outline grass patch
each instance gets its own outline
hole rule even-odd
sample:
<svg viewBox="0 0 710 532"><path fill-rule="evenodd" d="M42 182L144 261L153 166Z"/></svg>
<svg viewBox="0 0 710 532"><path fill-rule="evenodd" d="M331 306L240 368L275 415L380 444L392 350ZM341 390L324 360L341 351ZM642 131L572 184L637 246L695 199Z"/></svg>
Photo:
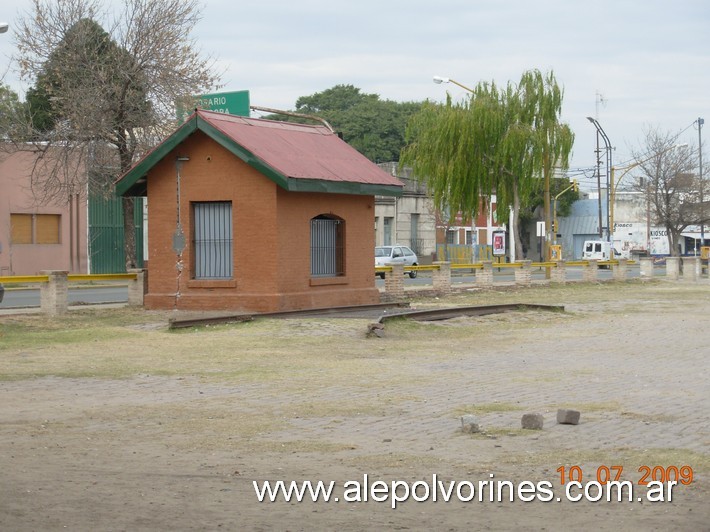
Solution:
<svg viewBox="0 0 710 532"><path fill-rule="evenodd" d="M569 403L566 403L550 405L548 407L551 411L555 412L559 409L571 409L578 410L583 416L585 413L598 412L616 412L621 410L621 404L616 401L608 401L606 402Z"/></svg>
<svg viewBox="0 0 710 532"><path fill-rule="evenodd" d="M621 416L641 421L645 423L669 423L675 421L675 417L669 415L659 414L649 414L645 413L629 412L625 411L621 412Z"/></svg>
<svg viewBox="0 0 710 532"><path fill-rule="evenodd" d="M384 470L396 468L398 469L402 468L411 469L419 471L426 470L437 471L445 460L430 455L412 454L393 452L385 454L371 454L356 456L348 460L356 470L365 471L372 473Z"/></svg>
<svg viewBox="0 0 710 532"><path fill-rule="evenodd" d="M453 410L453 414L458 417L466 414L481 415L496 413L516 411L523 410L522 406L510 403L500 402L502 403L494 402L492 403L488 403L472 405L464 405L457 407Z"/></svg>
<svg viewBox="0 0 710 532"><path fill-rule="evenodd" d="M502 437L530 436L540 436L540 431L518 428L488 428L479 433L484 436L493 436L497 438Z"/></svg>
<svg viewBox="0 0 710 532"><path fill-rule="evenodd" d="M329 442L321 440L291 440L287 441L269 440L260 440L251 442L246 447L252 447L260 452L291 453L324 453L328 454L346 451L351 451L357 448L351 444L345 444Z"/></svg>

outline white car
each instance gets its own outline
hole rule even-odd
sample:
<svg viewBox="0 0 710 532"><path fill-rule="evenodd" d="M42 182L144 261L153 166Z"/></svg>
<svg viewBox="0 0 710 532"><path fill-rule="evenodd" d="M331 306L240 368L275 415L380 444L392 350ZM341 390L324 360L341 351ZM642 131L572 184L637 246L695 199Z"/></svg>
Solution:
<svg viewBox="0 0 710 532"><path fill-rule="evenodd" d="M375 248L375 266L385 266L392 263L402 263L405 267L405 272L409 274L410 278L417 278L417 270L411 270L407 271L406 266L414 266L418 265L418 257L409 247L397 245L392 246L380 246ZM376 272L382 278L386 277L384 272Z"/></svg>

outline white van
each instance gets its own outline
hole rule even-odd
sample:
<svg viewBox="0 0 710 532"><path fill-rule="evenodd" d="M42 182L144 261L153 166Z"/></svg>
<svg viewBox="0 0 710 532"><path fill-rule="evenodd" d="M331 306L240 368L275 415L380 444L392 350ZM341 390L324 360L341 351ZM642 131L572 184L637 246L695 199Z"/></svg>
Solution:
<svg viewBox="0 0 710 532"><path fill-rule="evenodd" d="M607 261L616 258L620 255L613 247L611 243L607 241L597 240L589 240L584 242L582 257L583 260L592 260Z"/></svg>

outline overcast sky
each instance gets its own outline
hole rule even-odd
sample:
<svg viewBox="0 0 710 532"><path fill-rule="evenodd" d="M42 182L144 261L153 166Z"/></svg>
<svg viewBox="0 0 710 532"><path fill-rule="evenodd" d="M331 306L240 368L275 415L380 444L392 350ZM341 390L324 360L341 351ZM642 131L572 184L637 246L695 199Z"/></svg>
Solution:
<svg viewBox="0 0 710 532"><path fill-rule="evenodd" d="M249 90L252 105L293 110L297 98L343 84L352 84L365 92L396 101L443 100L448 90L454 98L463 98L466 92L455 85L436 85L431 76L449 77L471 87L480 81L494 81L501 86L519 80L523 71L536 68L544 72L552 70L565 91L562 116L576 134L572 164L574 168L594 167L596 129L585 117L596 117L614 146L613 163L618 166L629 162L631 149L642 148L644 130L655 126L666 132L685 132L679 141L698 146L697 117L710 118L710 2L706 0L647 1L508 0L504 2L472 0L378 0L251 0L206 0L201 21L191 34L205 55L213 56L222 75L223 91ZM18 12L31 9L31 0L2 0L0 20L11 24L10 32L0 35L0 71L5 71L15 47L11 26ZM22 95L27 87L20 85L14 72L7 72L3 80Z"/></svg>

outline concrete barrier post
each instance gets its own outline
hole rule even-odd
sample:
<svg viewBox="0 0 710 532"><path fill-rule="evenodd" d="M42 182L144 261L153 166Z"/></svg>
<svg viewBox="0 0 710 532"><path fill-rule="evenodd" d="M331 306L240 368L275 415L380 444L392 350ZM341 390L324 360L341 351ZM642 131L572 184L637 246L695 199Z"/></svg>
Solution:
<svg viewBox="0 0 710 532"><path fill-rule="evenodd" d="M597 282L598 278L598 260L589 260L584 267L583 272L583 282Z"/></svg>
<svg viewBox="0 0 710 532"><path fill-rule="evenodd" d="M532 283L531 260L525 260L521 261L516 261L521 263L521 267L515 269L515 282L516 286L530 286Z"/></svg>
<svg viewBox="0 0 710 532"><path fill-rule="evenodd" d="M639 258L640 264L640 276L643 278L653 278L653 259L649 257Z"/></svg>
<svg viewBox="0 0 710 532"><path fill-rule="evenodd" d="M129 269L128 273L136 274L136 278L132 280L129 280L128 291L128 306L137 306L142 307L144 304L144 297L147 290L147 271L143 269Z"/></svg>
<svg viewBox="0 0 710 532"><path fill-rule="evenodd" d="M444 295L451 293L451 263L444 261L438 261L433 264L439 268L432 272L433 289L437 292Z"/></svg>
<svg viewBox="0 0 710 532"><path fill-rule="evenodd" d="M701 259L698 257L683 257L682 260L683 275L683 279L690 281L697 281L700 279L702 266L701 263Z"/></svg>
<svg viewBox="0 0 710 532"><path fill-rule="evenodd" d="M666 277L671 280L678 280L679 276L679 257L667 257L666 260Z"/></svg>
<svg viewBox="0 0 710 532"><path fill-rule="evenodd" d="M404 267L402 263L393 264L386 264L392 268L392 270L385 273L385 292L388 297L394 299L398 299L404 297Z"/></svg>
<svg viewBox="0 0 710 532"><path fill-rule="evenodd" d="M566 284L566 266L564 260L556 261L556 267L551 268L551 273L550 282L557 284Z"/></svg>
<svg viewBox="0 0 710 532"><path fill-rule="evenodd" d="M613 279L616 281L624 281L627 279L628 271L628 259L621 258L623 259L618 259L618 264L612 265L613 271Z"/></svg>
<svg viewBox="0 0 710 532"><path fill-rule="evenodd" d="M482 269L478 270L476 274L476 284L485 287L493 287L493 276L492 261L483 261L482 264L483 265Z"/></svg>
<svg viewBox="0 0 710 532"><path fill-rule="evenodd" d="M41 302L41 311L46 314L52 316L56 316L65 313L68 309L68 271L49 270L39 272L43 275L47 275L49 279L47 283L43 283L40 290Z"/></svg>

